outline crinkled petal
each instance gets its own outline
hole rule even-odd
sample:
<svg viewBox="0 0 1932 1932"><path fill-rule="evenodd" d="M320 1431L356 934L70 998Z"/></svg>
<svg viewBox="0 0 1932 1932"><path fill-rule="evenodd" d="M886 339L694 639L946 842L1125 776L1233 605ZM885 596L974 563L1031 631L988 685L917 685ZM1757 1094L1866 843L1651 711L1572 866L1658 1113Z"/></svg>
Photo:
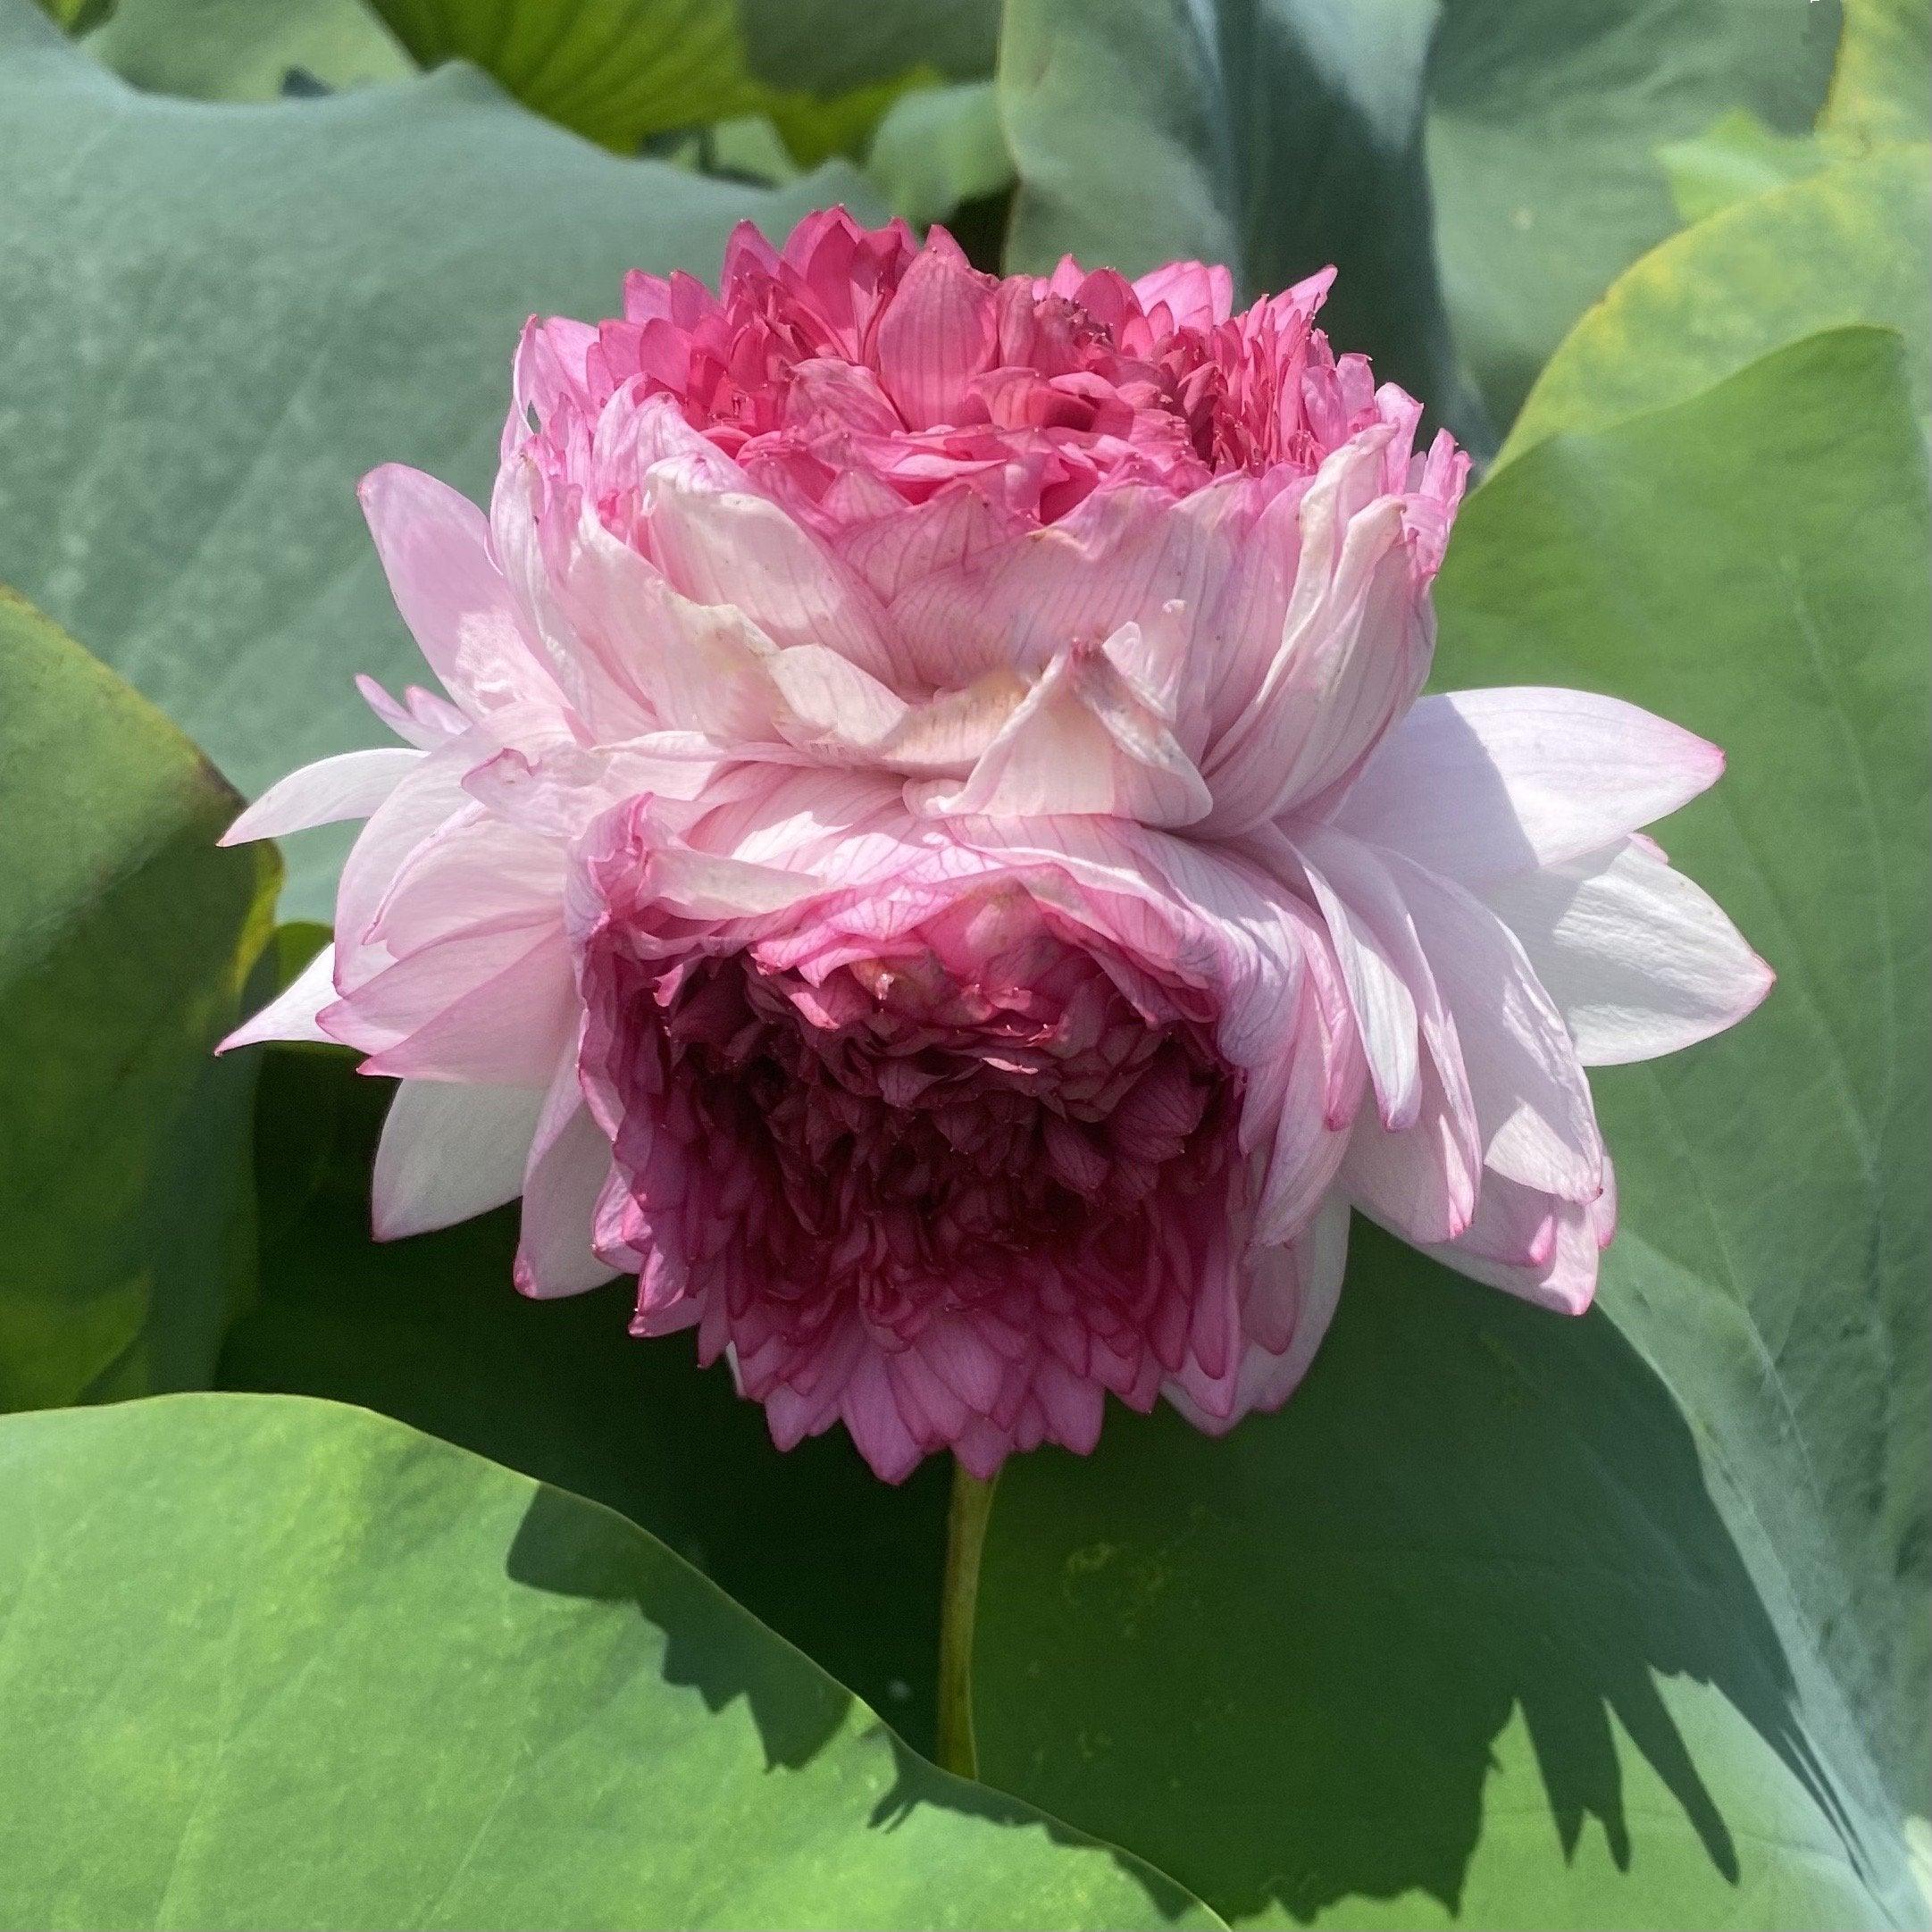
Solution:
<svg viewBox="0 0 1932 1932"><path fill-rule="evenodd" d="M1245 478L1226 480L1175 502L1164 490L1132 483L1095 493L1066 516L924 575L893 600L889 614L910 678L925 688L953 689L999 667L1034 674L1070 645L1100 643L1132 623L1151 638L1167 631L1178 642L1219 580L1234 567L1241 532L1254 513ZM1171 703L1175 692L1155 692L1157 698Z"/></svg>
<svg viewBox="0 0 1932 1932"><path fill-rule="evenodd" d="M733 606L778 645L816 644L835 651L885 683L895 683L896 663L875 601L861 581L776 504L747 488L720 488L683 458L656 464L648 474L646 517L653 557L674 590L697 603Z"/></svg>
<svg viewBox="0 0 1932 1932"><path fill-rule="evenodd" d="M1212 805L1204 783L1149 695L1124 673L1109 649L1063 651L1012 712L961 783L941 782L913 788L910 800L922 815L1010 817L1100 815L1159 826L1183 826L1201 818ZM1138 629L1130 625L1122 648L1132 648Z"/></svg>
<svg viewBox="0 0 1932 1932"><path fill-rule="evenodd" d="M1233 834L1311 805L1347 781L1413 698L1426 674L1434 642L1433 618L1409 555L1401 498L1378 494L1386 431L1367 432L1326 463L1302 502L1301 557L1281 638L1256 695L1207 751L1201 767L1215 798L1210 828Z"/></svg>

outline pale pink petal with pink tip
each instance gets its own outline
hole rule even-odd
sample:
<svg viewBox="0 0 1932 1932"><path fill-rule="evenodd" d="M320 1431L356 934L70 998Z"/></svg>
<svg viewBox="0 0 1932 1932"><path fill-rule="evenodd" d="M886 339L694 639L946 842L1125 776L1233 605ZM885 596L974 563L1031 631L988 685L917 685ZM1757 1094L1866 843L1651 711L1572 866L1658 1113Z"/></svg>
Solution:
<svg viewBox="0 0 1932 1932"><path fill-rule="evenodd" d="M1724 769L1721 751L1690 732L1620 700L1576 690L1523 687L1465 691L1422 698L1385 740L1334 814L1338 825L1468 885L1582 857L1675 810L1713 783Z"/></svg>

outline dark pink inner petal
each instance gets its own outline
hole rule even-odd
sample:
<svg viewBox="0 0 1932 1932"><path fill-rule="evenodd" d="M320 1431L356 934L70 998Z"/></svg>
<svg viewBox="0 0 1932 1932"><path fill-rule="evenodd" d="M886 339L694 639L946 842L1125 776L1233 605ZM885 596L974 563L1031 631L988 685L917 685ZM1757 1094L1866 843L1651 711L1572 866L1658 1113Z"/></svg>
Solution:
<svg viewBox="0 0 1932 1932"><path fill-rule="evenodd" d="M619 1169L599 1236L606 1260L640 1271L639 1332L696 1326L707 1360L730 1350L745 1393L774 1404L774 1427L807 1434L844 1416L870 1455L850 1375L859 1356L882 1351L889 1372L878 1384L913 1457L966 1436L974 1418L1006 1439L1030 1402L1047 1437L1080 1443L1087 1419L1041 1403L1067 1376L1097 1383L1144 1407L1191 1355L1218 1374L1229 1348L1230 1221L1243 1208L1235 1132L1242 1091L1204 1026L1146 981L993 898L963 900L924 924L888 957L851 960L818 978L760 965L756 950L639 959L611 936L587 961L592 1014L585 1070L609 1116Z"/></svg>

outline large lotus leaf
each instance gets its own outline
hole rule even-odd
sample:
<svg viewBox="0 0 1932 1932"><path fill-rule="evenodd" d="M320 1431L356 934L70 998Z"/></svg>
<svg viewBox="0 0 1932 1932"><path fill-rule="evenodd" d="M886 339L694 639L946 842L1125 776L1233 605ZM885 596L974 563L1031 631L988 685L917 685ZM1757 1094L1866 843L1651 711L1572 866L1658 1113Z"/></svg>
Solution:
<svg viewBox="0 0 1932 1932"><path fill-rule="evenodd" d="M204 1384L212 1370L224 1321L253 1265L247 1168L253 1067L216 1065L209 1049L234 1021L244 979L265 936L279 872L271 852L219 852L213 842L238 804L222 777L160 714L29 606L0 590L0 1409Z"/></svg>
<svg viewBox="0 0 1932 1932"><path fill-rule="evenodd" d="M1770 129L1747 110L1734 110L1692 140L1662 144L1657 157L1669 177L1673 203L1685 224L1697 222L1726 207L1818 172L1847 157L1814 135L1783 134ZM1584 327L1595 310L1586 313Z"/></svg>
<svg viewBox="0 0 1932 1932"><path fill-rule="evenodd" d="M1820 131L1831 139L1869 145L1896 141L1921 141L1932 133L1932 12L1919 0L1844 0L1844 29L1820 123Z"/></svg>
<svg viewBox="0 0 1932 1932"><path fill-rule="evenodd" d="M11 1772L0 1819L0 1922L9 1927L1122 1927L1216 1922L1172 1885L1020 1804L942 1773L913 1753L864 1705L646 1534L599 1507L368 1413L314 1401L209 1394L11 1419L0 1426L0 1714Z"/></svg>
<svg viewBox="0 0 1932 1932"><path fill-rule="evenodd" d="M468 68L331 96L247 108L153 98L136 92L73 46L26 0L0 0L0 254L8 264L0 332L0 552L19 587L175 717L247 793L299 762L379 737L352 684L356 671L407 682L422 666L389 601L353 495L357 476L387 459L416 464L481 498L489 489L517 331L531 311L609 314L627 266L714 273L727 233L741 216L782 230L811 205L862 196L857 178L841 168L770 193L602 153L522 110ZM290 911L325 915L344 840L325 832L291 847Z"/></svg>
<svg viewBox="0 0 1932 1932"><path fill-rule="evenodd" d="M370 0L406 46L425 66L456 56L475 62L530 106L592 138L627 152L647 138L757 110L774 114L801 152L855 151L894 96L908 85L991 74L999 18L996 0L872 0L860 16L832 0Z"/></svg>
<svg viewBox="0 0 1932 1932"><path fill-rule="evenodd" d="M1455 339L1497 423L1507 426L1557 342L1623 269L1678 226L1658 146L1698 137L1728 110L1746 107L1778 132L1807 130L1823 97L1838 35L1838 7L1811 0L1445 0L1429 71L1426 151L1437 218L1437 251Z"/></svg>
<svg viewBox="0 0 1932 1932"><path fill-rule="evenodd" d="M301 88L335 89L401 79L415 71L408 55L363 0L118 0L112 15L85 40L89 53L143 91L205 100L267 103Z"/></svg>
<svg viewBox="0 0 1932 1932"><path fill-rule="evenodd" d="M888 195L895 212L917 227L945 220L963 203L984 202L1011 188L1015 168L999 118L997 85L988 80L911 91L901 96L881 122L866 155L866 171Z"/></svg>
<svg viewBox="0 0 1932 1932"><path fill-rule="evenodd" d="M1479 444L1489 433L1457 365L1435 279L1428 189L1422 165L1421 83L1434 10L1411 0L1008 0L999 67L1002 110L1018 176L1008 246L1012 267L1043 272L1065 252L1135 274L1171 258L1192 256L1228 264L1245 296L1277 289L1331 263L1341 271L1323 321L1338 347L1372 353L1380 374L1401 381Z"/></svg>
<svg viewBox="0 0 1932 1932"><path fill-rule="evenodd" d="M1673 197L1685 222L1694 222L1735 201L1887 146L1923 144L1932 127L1932 11L1914 0L1849 0L1827 97L1814 134L1780 134L1768 128L1747 110L1733 110L1698 138L1660 147L1658 157L1670 177ZM1814 264L1801 252L1790 264L1802 276L1815 277ZM1923 240L1909 222L1894 238ZM1932 162L1921 145L1918 161L1922 173ZM1826 272L1837 265L1827 255Z"/></svg>
<svg viewBox="0 0 1932 1932"><path fill-rule="evenodd" d="M511 1288L515 1210L406 1242L376 1244L368 1232L371 1167L377 1129L393 1084L357 1075L345 1052L279 1048L266 1057L257 1105L261 1240L259 1301L231 1331L219 1367L221 1386L330 1397L376 1409L535 1476L598 1500L644 1526L879 1709L919 1749L933 1741L946 1470L935 1461L897 1489L873 1477L841 1432L781 1456L771 1443L761 1407L738 1398L724 1367L698 1370L689 1335L644 1341L627 1334L636 1285L623 1282L566 1301L529 1302Z"/></svg>
<svg viewBox="0 0 1932 1932"><path fill-rule="evenodd" d="M1525 404L1499 460L1507 461L1558 431L1598 428L1644 409L1684 398L1779 347L1823 328L1861 321L1896 328L1906 339L1913 406L1922 416L1932 399L1932 146L1893 146L1733 205L1667 240L1628 270L1559 348Z"/></svg>
<svg viewBox="0 0 1932 1932"><path fill-rule="evenodd" d="M1768 1005L1731 1035L1668 1061L1594 1075L1624 1208L1598 1310L1573 1323L1460 1281L1361 1225L1334 1329L1300 1394L1217 1445L1169 1421L1115 1418L1091 1464L1041 1454L1004 1475L987 1551L976 1680L983 1774L1160 1862L1231 1919L1370 1925L1813 1927L1924 1922L1902 1850L1899 1801L1923 1794L1928 1535L1927 1342L1928 484L1893 335L1851 330L1808 339L1690 401L1595 434L1558 436L1493 476L1465 509L1440 586L1443 682L1565 682L1619 691L1723 742L1731 767L1715 793L1661 828L1675 859L1716 891L1784 975Z"/></svg>

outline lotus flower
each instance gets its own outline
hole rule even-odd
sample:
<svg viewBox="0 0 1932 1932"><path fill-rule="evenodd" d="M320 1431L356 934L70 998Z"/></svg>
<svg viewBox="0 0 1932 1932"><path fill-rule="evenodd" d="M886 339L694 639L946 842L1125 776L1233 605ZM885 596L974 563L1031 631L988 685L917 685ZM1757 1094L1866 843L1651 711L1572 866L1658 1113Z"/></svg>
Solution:
<svg viewBox="0 0 1932 1932"><path fill-rule="evenodd" d="M1141 1409L1164 1396L1209 1431L1287 1398L1337 1303L1352 1209L1485 1282L1562 1311L1585 1308L1614 1220L1612 1182L1584 1066L1664 1054L1733 1024L1771 980L1719 908L1639 832L1719 776L1714 747L1623 702L1557 689L1419 697L1434 641L1429 594L1468 471L1446 434L1415 450L1419 406L1313 326L1328 273L1234 314L1226 271L1181 262L1136 281L1066 262L1046 280L978 273L942 230L866 230L832 210L774 248L748 227L731 241L717 295L686 276L629 278L623 320L532 322L522 340L490 515L417 472L379 469L361 495L397 605L443 689L364 694L401 745L328 758L283 781L241 816L235 841L367 816L340 882L334 947L232 1040L333 1039L398 1081L373 1177L376 1234L403 1237L523 1197L516 1286L547 1298L635 1275L637 1334L695 1328L701 1359L724 1358L783 1447L841 1422L885 1479L949 1447L976 1475L1043 1441L1090 1451L1109 1393Z"/></svg>

